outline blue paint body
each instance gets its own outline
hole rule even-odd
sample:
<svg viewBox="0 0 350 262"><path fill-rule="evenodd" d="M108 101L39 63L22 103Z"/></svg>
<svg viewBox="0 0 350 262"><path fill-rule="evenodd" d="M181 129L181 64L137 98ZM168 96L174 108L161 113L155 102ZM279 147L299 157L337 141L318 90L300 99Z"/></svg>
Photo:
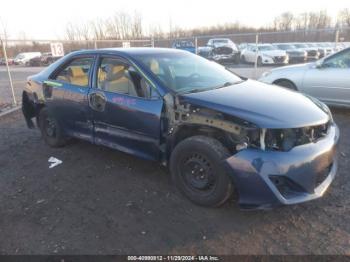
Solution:
<svg viewBox="0 0 350 262"><path fill-rule="evenodd" d="M185 52L177 50L145 48L135 49L109 49L80 51L69 54L56 62L40 73L29 78L24 93L34 110L30 110L24 98L23 111L29 125L32 117L36 117L36 108L44 104L57 119L67 135L110 147L151 160L166 161L171 153L172 148L169 142L175 134L171 134L171 127L164 123L167 108L175 111L176 106L167 104L165 97L169 96L179 103L210 110L244 121L257 128L296 128L323 124L330 120L329 115L320 104L315 103L313 99L296 92L250 80L229 87L189 94L177 94L151 73L138 59L138 55L147 53L156 56L165 52ZM321 197L332 181L336 172L337 166L335 150L340 131L332 120L327 136L321 140L314 143L298 146L287 152L267 151L249 148L234 153L224 161L239 193L241 206L247 208L267 208L277 205L293 204ZM108 56L117 57L137 67L154 85L158 95L149 99L103 91L96 87L97 62L100 56ZM89 76L89 87L85 88L61 82L57 87L44 84L58 67L79 56L93 56L95 60ZM101 95L107 101L102 111L93 110L88 102L92 95ZM285 192L272 180L280 177L292 183L291 190ZM324 170L328 170L324 181L316 186L316 176ZM181 128L180 122L175 129Z"/></svg>

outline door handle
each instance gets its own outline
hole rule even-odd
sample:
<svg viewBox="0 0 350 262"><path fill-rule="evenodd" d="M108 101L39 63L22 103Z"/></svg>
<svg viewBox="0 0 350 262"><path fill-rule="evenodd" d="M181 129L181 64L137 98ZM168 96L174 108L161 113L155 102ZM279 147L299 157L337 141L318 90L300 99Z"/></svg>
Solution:
<svg viewBox="0 0 350 262"><path fill-rule="evenodd" d="M96 111L103 112L105 109L106 104L107 100L104 94L99 92L93 92L95 93L90 93L88 96L89 105L92 109Z"/></svg>

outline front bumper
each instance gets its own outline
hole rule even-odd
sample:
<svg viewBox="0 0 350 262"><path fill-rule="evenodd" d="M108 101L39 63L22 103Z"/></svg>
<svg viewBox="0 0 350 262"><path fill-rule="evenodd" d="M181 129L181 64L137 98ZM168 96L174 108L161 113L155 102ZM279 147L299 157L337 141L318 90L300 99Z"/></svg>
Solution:
<svg viewBox="0 0 350 262"><path fill-rule="evenodd" d="M322 197L325 192L328 188L333 180L337 171L337 166L336 147L339 137L339 128L333 123L329 129L327 136L316 142L295 147L291 150L287 152L269 151L264 151L257 149L245 149L226 159L226 163L239 194L239 203L241 208L260 209L267 209L275 206L296 204Z"/></svg>
<svg viewBox="0 0 350 262"><path fill-rule="evenodd" d="M262 56L261 63L262 61L262 64L267 65L282 64L280 65L288 64L289 62L289 57L287 56L280 56L272 57Z"/></svg>
<svg viewBox="0 0 350 262"><path fill-rule="evenodd" d="M230 54L217 54L213 55L212 59L217 62L228 62L237 61L239 59L240 55L239 53L234 53Z"/></svg>
<svg viewBox="0 0 350 262"><path fill-rule="evenodd" d="M305 56L293 56L289 55L289 62L292 63L303 63L307 61L307 57Z"/></svg>

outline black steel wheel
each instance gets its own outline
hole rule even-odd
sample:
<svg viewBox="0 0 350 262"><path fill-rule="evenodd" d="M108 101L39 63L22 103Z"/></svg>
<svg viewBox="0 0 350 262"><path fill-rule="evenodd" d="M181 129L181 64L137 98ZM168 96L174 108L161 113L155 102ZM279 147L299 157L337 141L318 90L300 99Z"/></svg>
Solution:
<svg viewBox="0 0 350 262"><path fill-rule="evenodd" d="M54 147L61 147L65 145L66 143L66 139L64 135L63 134L61 126L60 126L58 121L50 114L47 108L44 108L40 110L39 117L38 121L42 136L44 140L49 146Z"/></svg>
<svg viewBox="0 0 350 262"><path fill-rule="evenodd" d="M224 203L229 198L232 193L232 182L224 167L223 162L229 155L228 150L217 140L209 137L199 136L194 136L184 140L177 145L172 153L170 163L170 168L174 183L183 194L192 201L197 204L207 206L218 206Z"/></svg>

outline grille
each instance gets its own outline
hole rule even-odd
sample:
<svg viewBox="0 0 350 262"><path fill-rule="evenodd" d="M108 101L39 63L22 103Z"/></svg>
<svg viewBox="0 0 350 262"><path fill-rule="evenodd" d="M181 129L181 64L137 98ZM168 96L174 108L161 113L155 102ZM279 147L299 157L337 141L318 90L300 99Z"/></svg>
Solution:
<svg viewBox="0 0 350 262"><path fill-rule="evenodd" d="M311 143L323 138L327 135L329 126L329 122L321 125L300 128L286 129L268 129L266 133L265 140L266 148L270 150L283 151L288 151L294 147L300 145Z"/></svg>
<svg viewBox="0 0 350 262"><path fill-rule="evenodd" d="M286 57L284 56L275 56L274 59L275 63L280 63L284 62Z"/></svg>
<svg viewBox="0 0 350 262"><path fill-rule="evenodd" d="M308 56L316 56L317 55L317 51L315 50L309 50L308 52L307 50Z"/></svg>

